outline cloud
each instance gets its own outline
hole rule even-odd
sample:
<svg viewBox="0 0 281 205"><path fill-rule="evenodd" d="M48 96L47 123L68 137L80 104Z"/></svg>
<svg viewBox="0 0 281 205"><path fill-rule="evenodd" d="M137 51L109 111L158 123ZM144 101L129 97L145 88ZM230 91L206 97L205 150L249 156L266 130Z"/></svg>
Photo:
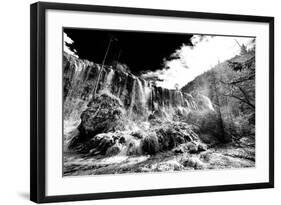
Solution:
<svg viewBox="0 0 281 205"><path fill-rule="evenodd" d="M74 51L71 50L68 45L70 45L74 43L74 41L69 37L68 36L65 32L63 35L64 45L64 52L65 52L74 56L78 58L78 56L75 49L74 50Z"/></svg>
<svg viewBox="0 0 281 205"><path fill-rule="evenodd" d="M193 46L184 45L173 54L172 55L179 58L164 61L164 69L151 72L151 71L142 75L147 77L152 76L156 76L163 81L157 81L157 85L166 88L170 89L174 89L176 84L178 84L180 89L182 87L199 75L215 66L218 62L222 62L231 58L240 53L240 48L238 44L242 45L242 44L246 45L248 49L253 47L254 43L253 38L241 37L217 36L198 35L194 35L191 39Z"/></svg>

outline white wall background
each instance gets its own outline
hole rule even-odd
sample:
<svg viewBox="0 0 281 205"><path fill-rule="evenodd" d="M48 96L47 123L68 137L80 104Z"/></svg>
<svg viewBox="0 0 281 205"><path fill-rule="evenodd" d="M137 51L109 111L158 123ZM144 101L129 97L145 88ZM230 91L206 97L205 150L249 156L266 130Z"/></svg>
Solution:
<svg viewBox="0 0 281 205"><path fill-rule="evenodd" d="M0 12L0 57L1 61L0 68L0 87L1 91L0 110L0 199L0 204L32 204L29 200L29 5L35 1L28 1L19 0L1 1ZM64 203L63 204L129 204L141 205L146 204L216 204L216 205L223 204L233 205L242 204L279 204L281 196L281 165L280 161L281 151L280 147L281 143L280 137L281 133L280 125L281 119L281 111L279 106L281 103L281 95L278 88L281 88L281 72L279 68L281 62L279 56L281 47L280 43L281 27L281 19L280 6L277 1L271 0L262 1L252 0L233 0L229 1L221 0L198 0L194 1L182 0L162 1L164 0L120 0L116 1L112 0L84 0L83 2L76 0L71 0L65 1L59 0L62 2L109 5L116 6L138 7L179 10L256 15L266 15L275 17L275 92L275 167L276 176L275 189L242 191L211 193L170 196L136 198L78 202Z"/></svg>

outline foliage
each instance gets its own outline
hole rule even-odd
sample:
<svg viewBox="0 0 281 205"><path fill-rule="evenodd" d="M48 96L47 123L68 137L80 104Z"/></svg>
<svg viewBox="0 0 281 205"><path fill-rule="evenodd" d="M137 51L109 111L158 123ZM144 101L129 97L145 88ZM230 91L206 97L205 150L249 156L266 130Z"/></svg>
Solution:
<svg viewBox="0 0 281 205"><path fill-rule="evenodd" d="M159 146L158 139L155 133L152 132L150 133L142 140L141 144L142 152L145 154L152 154L152 155L157 153L158 151L159 153Z"/></svg>
<svg viewBox="0 0 281 205"><path fill-rule="evenodd" d="M205 110L207 111L196 111L190 112L186 120L187 123L192 124L198 127L200 135L209 134L210 134L210 137L214 136L219 140L223 142L225 137L223 134L223 131L221 125L220 118L216 112L212 112ZM209 141L213 141L213 137L212 140L207 139L203 140L207 143L214 143Z"/></svg>
<svg viewBox="0 0 281 205"><path fill-rule="evenodd" d="M255 47L249 50L246 50L245 46L241 45L241 53L233 58L225 62L217 64L215 67L199 76L182 88L182 91L189 93L196 91L210 98L216 111L216 115L210 115L210 113L198 112L194 112L190 114L188 121L197 123L202 133L206 134L209 130L218 131L223 135L225 139L237 140L246 135L252 137L255 133L255 56Z"/></svg>

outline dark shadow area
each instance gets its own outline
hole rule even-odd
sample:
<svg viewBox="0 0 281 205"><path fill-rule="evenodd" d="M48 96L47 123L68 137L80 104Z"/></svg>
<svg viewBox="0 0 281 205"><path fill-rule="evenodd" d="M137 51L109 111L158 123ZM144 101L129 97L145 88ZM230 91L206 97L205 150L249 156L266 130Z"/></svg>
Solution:
<svg viewBox="0 0 281 205"><path fill-rule="evenodd" d="M148 32L122 31L90 29L77 29L65 28L64 31L74 42L68 45L72 51L76 51L78 55L81 59L86 59L101 64L103 60L110 41L110 47L105 64L109 65L117 61L128 65L133 74L138 74L142 71L147 70L155 70L160 69L164 66L162 64L164 59L168 60L176 57L171 55L184 44L191 45L190 39L193 35L186 34L170 33Z"/></svg>

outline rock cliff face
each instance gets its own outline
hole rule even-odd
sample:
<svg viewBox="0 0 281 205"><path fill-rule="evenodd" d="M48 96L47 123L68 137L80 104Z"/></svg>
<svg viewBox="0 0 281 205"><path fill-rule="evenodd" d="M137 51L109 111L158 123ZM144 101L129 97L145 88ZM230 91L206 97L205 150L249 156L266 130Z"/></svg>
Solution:
<svg viewBox="0 0 281 205"><path fill-rule="evenodd" d="M67 147L77 152L91 155L106 154L110 155L118 153L132 154L154 154L161 151L171 150L181 144L189 142L196 142L196 147L200 141L199 137L185 121L193 112L201 111L215 113L212 103L207 97L197 93L190 94L182 92L178 90L171 90L156 86L152 83L138 76L133 75L125 66L121 65L111 66L103 66L84 60L79 59L75 57L65 53L64 58L64 122L78 122L77 131L76 135L72 137L67 144Z"/></svg>
<svg viewBox="0 0 281 205"><path fill-rule="evenodd" d="M86 60L82 60L68 54L64 53L63 59L64 73L63 87L64 91L64 120L78 120L81 114L100 92L105 92L110 93L114 98L118 99L125 111L126 116L131 119L141 119L146 120L150 117L158 116L172 119L174 115L186 115L192 110L205 109L214 110L211 101L205 96L198 94L196 96L176 90L171 90L155 86L150 82L140 77L131 74L125 66L119 65L109 67L105 65L101 71L101 65L90 62ZM99 82L97 83L99 72L101 72Z"/></svg>

